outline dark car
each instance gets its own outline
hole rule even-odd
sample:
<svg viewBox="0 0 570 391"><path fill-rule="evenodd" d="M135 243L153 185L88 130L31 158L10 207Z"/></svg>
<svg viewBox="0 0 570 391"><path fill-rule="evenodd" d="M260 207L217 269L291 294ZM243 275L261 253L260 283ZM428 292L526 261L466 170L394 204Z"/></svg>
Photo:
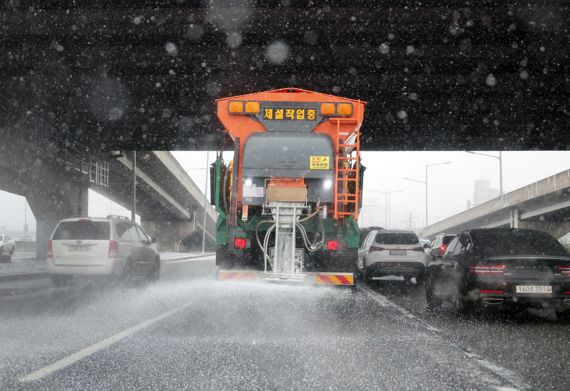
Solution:
<svg viewBox="0 0 570 391"><path fill-rule="evenodd" d="M454 233L440 233L430 242L427 253L427 261L430 262L436 260L437 257L443 256L447 247L452 240L458 235ZM439 249L439 255L435 256L431 255L433 249Z"/></svg>
<svg viewBox="0 0 570 391"><path fill-rule="evenodd" d="M451 241L443 257L439 257L439 249L433 249L431 255L439 258L427 266L425 286L428 306L433 307L441 305L442 301L450 301L459 312L477 305L487 306L516 305L543 307L552 307L561 312L570 310L570 258L562 245L546 232L526 229L476 229L463 232Z"/></svg>

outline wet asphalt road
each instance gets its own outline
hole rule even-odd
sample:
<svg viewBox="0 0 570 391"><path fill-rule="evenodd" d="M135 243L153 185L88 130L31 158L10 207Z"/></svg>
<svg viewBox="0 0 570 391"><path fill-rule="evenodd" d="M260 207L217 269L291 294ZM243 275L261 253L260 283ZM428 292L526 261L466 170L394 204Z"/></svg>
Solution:
<svg viewBox="0 0 570 391"><path fill-rule="evenodd" d="M384 282L361 287L354 294L346 290L249 283L218 282L210 279L214 272L212 259L191 261L154 285L125 288L79 282L68 289L45 289L44 294L32 293L0 298L0 389L260 389L443 390L568 389L569 323L532 315L514 316L498 314L458 317L446 308L434 313L425 310L420 287L407 287L401 282Z"/></svg>

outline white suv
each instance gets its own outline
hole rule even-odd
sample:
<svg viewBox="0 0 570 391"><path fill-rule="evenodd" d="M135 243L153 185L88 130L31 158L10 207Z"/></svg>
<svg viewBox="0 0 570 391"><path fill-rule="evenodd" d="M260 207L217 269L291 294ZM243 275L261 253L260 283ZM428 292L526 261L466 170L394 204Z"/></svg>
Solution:
<svg viewBox="0 0 570 391"><path fill-rule="evenodd" d="M369 233L359 250L359 254L358 267L364 280L369 281L376 277L389 276L387 275L402 276L407 282L414 276L418 285L422 283L424 277L426 261L426 257L423 247L415 233L411 231L389 230L376 230Z"/></svg>
<svg viewBox="0 0 570 391"><path fill-rule="evenodd" d="M86 217L72 218L61 220L56 227L48 243L48 270L55 286L65 285L69 277L80 275L103 275L120 277L130 281L134 277L143 276L150 280L155 280L159 278L160 261L154 238L150 238L138 224L132 222L125 217L115 216L107 216L107 218L94 218Z"/></svg>

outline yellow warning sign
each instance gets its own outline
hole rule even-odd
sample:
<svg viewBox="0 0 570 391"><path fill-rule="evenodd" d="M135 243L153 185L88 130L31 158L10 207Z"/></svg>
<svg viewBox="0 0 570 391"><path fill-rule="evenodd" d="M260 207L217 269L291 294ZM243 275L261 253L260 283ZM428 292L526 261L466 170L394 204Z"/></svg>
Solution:
<svg viewBox="0 0 570 391"><path fill-rule="evenodd" d="M313 170L327 170L330 168L329 161L329 156L310 156L310 169Z"/></svg>

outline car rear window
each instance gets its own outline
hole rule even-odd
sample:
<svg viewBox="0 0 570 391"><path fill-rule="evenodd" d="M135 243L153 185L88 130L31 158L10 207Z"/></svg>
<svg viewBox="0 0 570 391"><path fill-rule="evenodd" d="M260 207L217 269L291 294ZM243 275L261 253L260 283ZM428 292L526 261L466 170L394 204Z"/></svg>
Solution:
<svg viewBox="0 0 570 391"><path fill-rule="evenodd" d="M475 247L484 257L511 255L542 255L567 256L566 249L555 239L551 236L543 232L537 231L518 230L506 231L472 231L471 236Z"/></svg>
<svg viewBox="0 0 570 391"><path fill-rule="evenodd" d="M444 245L448 245L453 239L457 235L446 235L445 237L444 235L442 242Z"/></svg>
<svg viewBox="0 0 570 391"><path fill-rule="evenodd" d="M407 244L411 245L419 243L419 239L415 234L409 233L378 233L375 238L375 242L379 244Z"/></svg>
<svg viewBox="0 0 570 391"><path fill-rule="evenodd" d="M66 222L61 222L51 238L54 240L65 240L69 239L82 240L110 240L110 226L109 222L94 221L86 220L78 220L80 221Z"/></svg>

